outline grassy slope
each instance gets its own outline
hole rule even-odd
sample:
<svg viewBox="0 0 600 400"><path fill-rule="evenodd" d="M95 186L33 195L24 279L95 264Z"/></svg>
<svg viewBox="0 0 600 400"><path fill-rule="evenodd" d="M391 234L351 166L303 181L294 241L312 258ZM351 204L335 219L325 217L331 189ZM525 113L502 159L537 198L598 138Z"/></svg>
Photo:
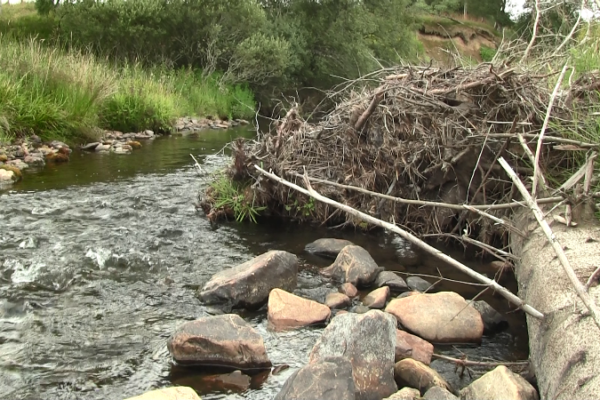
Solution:
<svg viewBox="0 0 600 400"><path fill-rule="evenodd" d="M59 139L71 142L87 139L95 134L96 127L126 131L138 131L143 129L168 130L177 117L187 115L214 116L224 118L246 118L254 115L254 101L252 93L244 87L222 87L218 82L217 76L203 77L199 71L178 71L156 68L150 71L134 65L116 67L89 54L62 51L46 47L38 41L18 42L7 37L0 36L0 141L9 141L15 137L35 133L46 139ZM3 5L0 23L6 26L14 18L38 18L32 4Z"/></svg>

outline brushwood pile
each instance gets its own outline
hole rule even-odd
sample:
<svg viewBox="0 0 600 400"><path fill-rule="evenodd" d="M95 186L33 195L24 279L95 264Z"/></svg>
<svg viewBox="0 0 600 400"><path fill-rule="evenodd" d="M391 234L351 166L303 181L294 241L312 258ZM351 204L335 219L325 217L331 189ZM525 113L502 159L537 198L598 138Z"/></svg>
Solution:
<svg viewBox="0 0 600 400"><path fill-rule="evenodd" d="M437 202L458 205L488 206L513 203L520 195L498 161L502 155L530 187L537 143L558 74L534 75L509 66L484 63L472 68L439 69L428 67L403 66L383 70L344 84L329 96L337 104L326 117L315 123L304 120L296 108L290 108L287 114L254 140L239 139L232 143L233 161L227 172L227 177L239 187L242 200L269 216L291 217L301 221L336 226L357 226L362 222L326 204L315 202L308 197L266 177L256 170L256 165L304 188L303 175L307 175L313 188L323 195L388 222L396 223L420 235L446 233L461 235L465 232L484 243L506 239L504 228L472 211L440 206L426 206L383 199L348 187L354 187L404 199ZM577 157L584 156L597 145L585 140L585 132L596 129L584 118L598 102L599 76L587 74L560 90L554 100L540 155L540 170L545 177L559 176L575 166ZM201 196L201 205L211 221L233 215L232 207L217 201L218 192L211 186ZM511 213L511 208L488 207L487 212L501 218Z"/></svg>

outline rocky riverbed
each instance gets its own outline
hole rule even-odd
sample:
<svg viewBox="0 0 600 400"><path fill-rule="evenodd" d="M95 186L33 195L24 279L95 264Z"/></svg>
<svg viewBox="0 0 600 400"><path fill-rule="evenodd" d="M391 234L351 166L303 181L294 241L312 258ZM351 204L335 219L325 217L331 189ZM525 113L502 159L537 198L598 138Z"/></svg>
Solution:
<svg viewBox="0 0 600 400"><path fill-rule="evenodd" d="M217 273L197 292L202 303L220 306L217 315L199 318L181 325L168 339L167 347L175 363L185 368L227 367L250 382L252 371L264 370L276 373L281 366L273 366L261 334L232 310L247 308L266 308L270 331L277 332L320 326L325 327L309 354L307 364L290 375L275 398L281 400L344 399L348 400L391 399L477 399L536 400L538 396L536 389L520 375L500 365L476 379L459 386L452 385L441 373L431 366L435 345L448 344L481 343L484 333L490 334L505 327L506 320L485 301L471 301L452 291L436 291L428 281L415 276L409 277L407 283L399 274L380 268L365 249L346 240L327 238L308 244L304 251L335 258L331 265L320 269L319 273L339 285L338 290L331 289L322 303L322 297L294 294L297 285L299 264L297 256L286 251L272 250L236 266ZM367 290L367 294L359 299L359 289ZM226 380L229 375L224 373L222 380Z"/></svg>

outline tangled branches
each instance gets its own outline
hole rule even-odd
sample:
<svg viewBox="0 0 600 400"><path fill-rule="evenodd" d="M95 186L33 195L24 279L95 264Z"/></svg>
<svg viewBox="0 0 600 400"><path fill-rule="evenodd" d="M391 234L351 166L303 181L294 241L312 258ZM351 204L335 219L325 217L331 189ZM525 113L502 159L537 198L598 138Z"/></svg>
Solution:
<svg viewBox="0 0 600 400"><path fill-rule="evenodd" d="M497 161L502 155L520 175L532 176L533 166L530 157L543 123L550 94L548 76L532 76L509 67L482 64L474 68L439 69L427 67L402 67L370 75L368 80L349 85L343 93L343 99L325 119L315 125L304 121L294 108L278 122L272 133L263 136L259 141L247 142L237 147L232 175L252 177L255 200L275 215L290 216L290 204L307 203L309 200L257 175L252 166L256 164L300 185L304 168L322 195L383 220L398 224L419 234L468 231L484 244L505 236L506 228L471 210L395 202L370 195L368 191L406 199L461 205L489 206L510 203L519 195ZM595 146L565 136L565 132L578 129L573 110L588 107L590 96L583 88L600 82L594 77L588 77L578 85L572 85L577 91L561 93L554 105L550 127L546 131L540 161L540 173L549 176L568 166L572 157L564 149L583 150ZM309 214L295 215L302 219L320 223L359 225L352 218L330 209L324 204L316 204ZM510 209L498 207L488 212L499 218L504 217ZM364 191L351 190L347 186L360 188Z"/></svg>

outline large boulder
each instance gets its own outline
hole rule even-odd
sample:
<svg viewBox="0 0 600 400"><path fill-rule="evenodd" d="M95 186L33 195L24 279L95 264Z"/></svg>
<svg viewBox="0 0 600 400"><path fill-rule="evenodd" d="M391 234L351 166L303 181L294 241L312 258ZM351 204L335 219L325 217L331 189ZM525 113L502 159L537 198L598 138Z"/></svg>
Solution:
<svg viewBox="0 0 600 400"><path fill-rule="evenodd" d="M394 370L396 381L400 387L407 386L419 389L422 395L423 394L435 385L450 391L451 389L447 383L436 371L424 364L413 359L407 358L396 363Z"/></svg>
<svg viewBox="0 0 600 400"><path fill-rule="evenodd" d="M371 285L374 281L376 277L382 270L375 262L369 253L363 247L352 245L343 247L333 264L328 267L321 270L322 274L343 282L349 282L358 287L363 287Z"/></svg>
<svg viewBox="0 0 600 400"><path fill-rule="evenodd" d="M421 362L426 365L430 364L434 349L433 345L419 337L410 334L401 330L396 330L396 340L395 361L397 362L406 358L411 358Z"/></svg>
<svg viewBox="0 0 600 400"><path fill-rule="evenodd" d="M298 261L296 255L283 251L270 251L237 266L217 273L205 285L199 293L200 298L207 304L225 303L233 307L256 307L262 305L268 298L270 291L275 288L279 288L289 291L293 291L297 283Z"/></svg>
<svg viewBox="0 0 600 400"><path fill-rule="evenodd" d="M321 323L328 319L331 314L330 308L325 305L292 294L280 289L273 289L269 295L268 304L268 320L272 327L277 330L295 328Z"/></svg>
<svg viewBox="0 0 600 400"><path fill-rule="evenodd" d="M492 370L470 384L460 392L461 400L477 400L481 399L492 400L538 400L538 395L534 387L521 376L512 372L506 367L501 365Z"/></svg>
<svg viewBox="0 0 600 400"><path fill-rule="evenodd" d="M381 271L377 276L375 282L375 286L379 287L388 286L392 292L396 293L408 291L409 290L408 286L406 282L402 277L391 271Z"/></svg>
<svg viewBox="0 0 600 400"><path fill-rule="evenodd" d="M291 375L284 384L282 388L275 398L275 400L355 400L355 387L352 372L352 366L347 358L343 357L326 357L326 358L305 366Z"/></svg>
<svg viewBox="0 0 600 400"><path fill-rule="evenodd" d="M195 365L222 366L238 369L267 368L271 367L271 363L267 355L263 340L259 333L239 316L234 314L205 317L186 323L179 327L167 342L168 349L174 359L180 364Z"/></svg>
<svg viewBox="0 0 600 400"><path fill-rule="evenodd" d="M419 294L399 299L393 299L384 310L395 316L403 327L422 338L435 343L480 342L483 334L484 326L480 313L468 304L463 297L453 292L441 292L433 294Z"/></svg>
<svg viewBox="0 0 600 400"><path fill-rule="evenodd" d="M188 387L178 386L179 387L174 387L159 389L144 393L144 394L126 399L124 400L201 400L200 398L194 390Z"/></svg>
<svg viewBox="0 0 600 400"><path fill-rule="evenodd" d="M388 396L397 391L397 387L393 376L396 333L396 322L392 316L378 310L373 310L361 315L350 313L335 316L311 351L309 358L309 363L316 363L333 356L344 356L351 361L357 400L368 399L380 399Z"/></svg>
<svg viewBox="0 0 600 400"><path fill-rule="evenodd" d="M324 257L331 258L335 259L341 250L345 247L349 245L353 245L353 243L347 240L331 238L322 238L310 243L305 246L305 250L306 252Z"/></svg>

